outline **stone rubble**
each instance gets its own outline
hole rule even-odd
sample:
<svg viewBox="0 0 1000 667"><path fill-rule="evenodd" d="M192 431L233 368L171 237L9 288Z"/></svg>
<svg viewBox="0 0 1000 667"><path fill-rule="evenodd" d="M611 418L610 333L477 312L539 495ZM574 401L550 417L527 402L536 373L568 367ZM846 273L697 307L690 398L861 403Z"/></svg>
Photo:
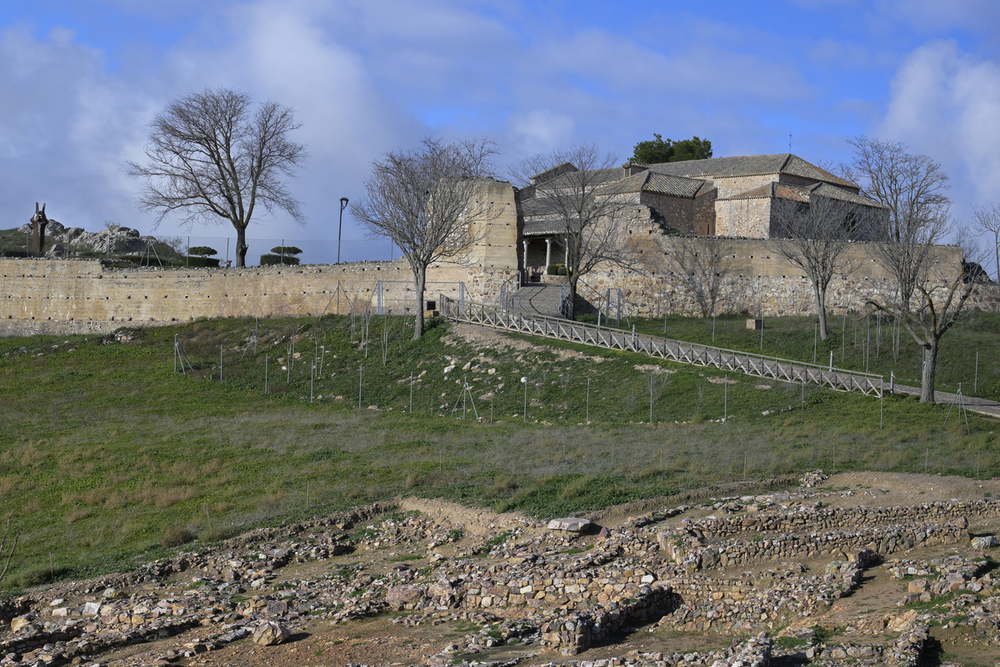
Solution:
<svg viewBox="0 0 1000 667"><path fill-rule="evenodd" d="M943 599L950 623L965 624L994 643L1000 636L1000 588L986 558L974 555L967 517L1000 516L1000 501L929 503L914 507L829 509L817 504L815 494L803 493L723 499L710 507L726 516L676 519L691 508L686 505L647 513L587 537L526 519L505 519L491 535L468 537L460 524L440 524L418 513L402 514L387 502L290 526L254 530L214 547L184 552L125 573L43 589L0 603L0 666L83 664L119 647L193 633L198 636L155 658L165 665L244 640L279 644L310 620L338 624L393 611L393 622L409 626L460 621L483 627L425 660L428 665L453 664L454 652L477 653L512 642L570 657L640 628L740 637L729 650L680 654L631 652L617 659L566 662L577 667L624 665L768 665L775 650L771 635L795 631L800 637L832 604L863 586L865 570L881 566L893 578L908 582L902 605ZM859 636L899 635L890 644L811 644L806 650L810 664L915 665L938 615L912 612L859 622L850 632ZM304 578L287 578L288 566L325 562L344 554L371 551L394 553L400 548L419 549L421 564L399 561L383 572L332 564L323 573ZM971 553L925 561L890 556L920 545L965 545ZM719 568L753 567L751 571L723 576ZM435 550L452 543L456 555L445 558ZM826 562L821 570L811 570L796 560Z"/></svg>

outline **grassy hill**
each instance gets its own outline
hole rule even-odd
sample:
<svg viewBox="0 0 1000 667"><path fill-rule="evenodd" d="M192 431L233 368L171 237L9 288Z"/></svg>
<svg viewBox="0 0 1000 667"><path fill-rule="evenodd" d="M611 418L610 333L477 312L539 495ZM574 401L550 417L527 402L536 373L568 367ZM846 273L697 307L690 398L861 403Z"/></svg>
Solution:
<svg viewBox="0 0 1000 667"><path fill-rule="evenodd" d="M184 326L120 331L115 336L0 338L0 514L19 543L4 586L19 587L59 577L78 577L127 567L185 539L215 540L252 526L292 520L403 493L440 497L552 516L693 488L798 475L811 469L911 471L986 477L1000 474L1000 450L993 420L898 396L876 399L759 380L662 362L635 355L463 330L458 336L447 323L433 321L427 337L415 344L401 318L330 317L321 319L204 321ZM996 338L997 317L978 314L979 322L949 334L943 377L964 377L969 351ZM774 319L764 338L772 353L812 360L812 322ZM757 345L738 317L716 322L716 345L730 347ZM711 322L669 318L669 336L696 339L711 335ZM980 359L980 387L998 386L997 364ZM652 333L662 320L635 323Z"/></svg>

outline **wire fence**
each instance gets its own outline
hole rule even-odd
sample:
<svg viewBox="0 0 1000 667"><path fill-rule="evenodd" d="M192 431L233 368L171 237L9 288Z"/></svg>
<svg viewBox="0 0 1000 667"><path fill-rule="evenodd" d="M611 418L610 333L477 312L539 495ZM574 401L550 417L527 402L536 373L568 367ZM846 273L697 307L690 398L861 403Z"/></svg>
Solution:
<svg viewBox="0 0 1000 667"><path fill-rule="evenodd" d="M981 419L959 408L941 416L952 434L932 443L908 448L874 446L865 434L879 433L883 418L881 404L804 384L730 374L677 373L669 369L625 363L610 373L582 355L568 355L555 364L520 355L502 354L482 340L451 343L440 362L412 354L412 318L377 316L370 304L356 304L350 315L302 321L253 320L235 337L222 342L205 341L205 329L175 337L172 361L174 372L267 395L286 395L305 402L367 413L392 413L482 423L523 423L548 427L644 425L651 430L629 431L653 452L672 431L666 425L696 425L709 446L725 452L724 442L741 449L730 467L747 467L751 474L766 465L774 474L823 467L829 470L896 469L988 476L1000 472L1000 454L975 438L984 428ZM807 447L791 446L787 461L773 452L771 425L804 419L817 412L850 425L849 430L863 432L859 437L814 438ZM610 453L626 462L625 452L637 446L623 442ZM964 445L955 439L971 430L973 439ZM886 419L888 427L898 415L891 413ZM638 461L641 454L628 455Z"/></svg>
<svg viewBox="0 0 1000 667"><path fill-rule="evenodd" d="M341 263L365 261L389 261L401 259L400 252L389 241L382 239L341 240L329 240L249 237L246 241L249 249L246 256L246 265L251 266L259 265L261 256L271 254L273 248L294 247L303 250L297 256L301 264L335 264L339 255ZM186 255L189 248L204 246L212 248L219 253L215 256L223 267L235 263L236 237L180 236L161 239L166 240L180 253Z"/></svg>

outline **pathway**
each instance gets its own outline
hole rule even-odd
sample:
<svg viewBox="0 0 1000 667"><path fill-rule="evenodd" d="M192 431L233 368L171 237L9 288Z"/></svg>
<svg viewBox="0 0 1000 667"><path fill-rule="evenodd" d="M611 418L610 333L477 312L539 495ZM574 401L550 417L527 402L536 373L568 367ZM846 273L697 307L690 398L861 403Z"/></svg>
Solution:
<svg viewBox="0 0 1000 667"><path fill-rule="evenodd" d="M890 389L882 376L707 346L577 322L544 314L558 310L560 285L528 284L517 291L512 310L484 306L467 302L459 309L456 303L442 296L443 315L452 319L499 329L564 340L611 349L637 352L686 364L708 366L786 382L816 384L841 391L856 391L868 395L879 396ZM969 411L1000 418L1000 401L962 395L961 402ZM958 405L960 399L957 394L937 391L935 397L938 403ZM919 388L896 384L895 392L920 395Z"/></svg>
<svg viewBox="0 0 1000 667"><path fill-rule="evenodd" d="M513 295L512 309L521 314L529 316L561 317L560 310L562 284L537 283L525 283Z"/></svg>
<svg viewBox="0 0 1000 667"><path fill-rule="evenodd" d="M986 415L1000 418L1000 402L994 400L964 395L960 396L956 393L952 393L935 390L935 402L943 404L957 405L961 404L970 411ZM921 388L896 384L894 389L896 393L920 396Z"/></svg>

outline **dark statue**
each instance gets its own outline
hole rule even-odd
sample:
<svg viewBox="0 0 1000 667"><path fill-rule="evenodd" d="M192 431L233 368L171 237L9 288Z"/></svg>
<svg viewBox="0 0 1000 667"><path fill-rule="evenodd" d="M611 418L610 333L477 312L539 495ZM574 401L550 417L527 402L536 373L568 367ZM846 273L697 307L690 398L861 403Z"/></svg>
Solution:
<svg viewBox="0 0 1000 667"><path fill-rule="evenodd" d="M39 256L44 253L45 237L45 228L49 222L45 212L45 204L43 203L40 210L36 201L36 211L30 220L32 227L32 246L31 250L32 254Z"/></svg>

